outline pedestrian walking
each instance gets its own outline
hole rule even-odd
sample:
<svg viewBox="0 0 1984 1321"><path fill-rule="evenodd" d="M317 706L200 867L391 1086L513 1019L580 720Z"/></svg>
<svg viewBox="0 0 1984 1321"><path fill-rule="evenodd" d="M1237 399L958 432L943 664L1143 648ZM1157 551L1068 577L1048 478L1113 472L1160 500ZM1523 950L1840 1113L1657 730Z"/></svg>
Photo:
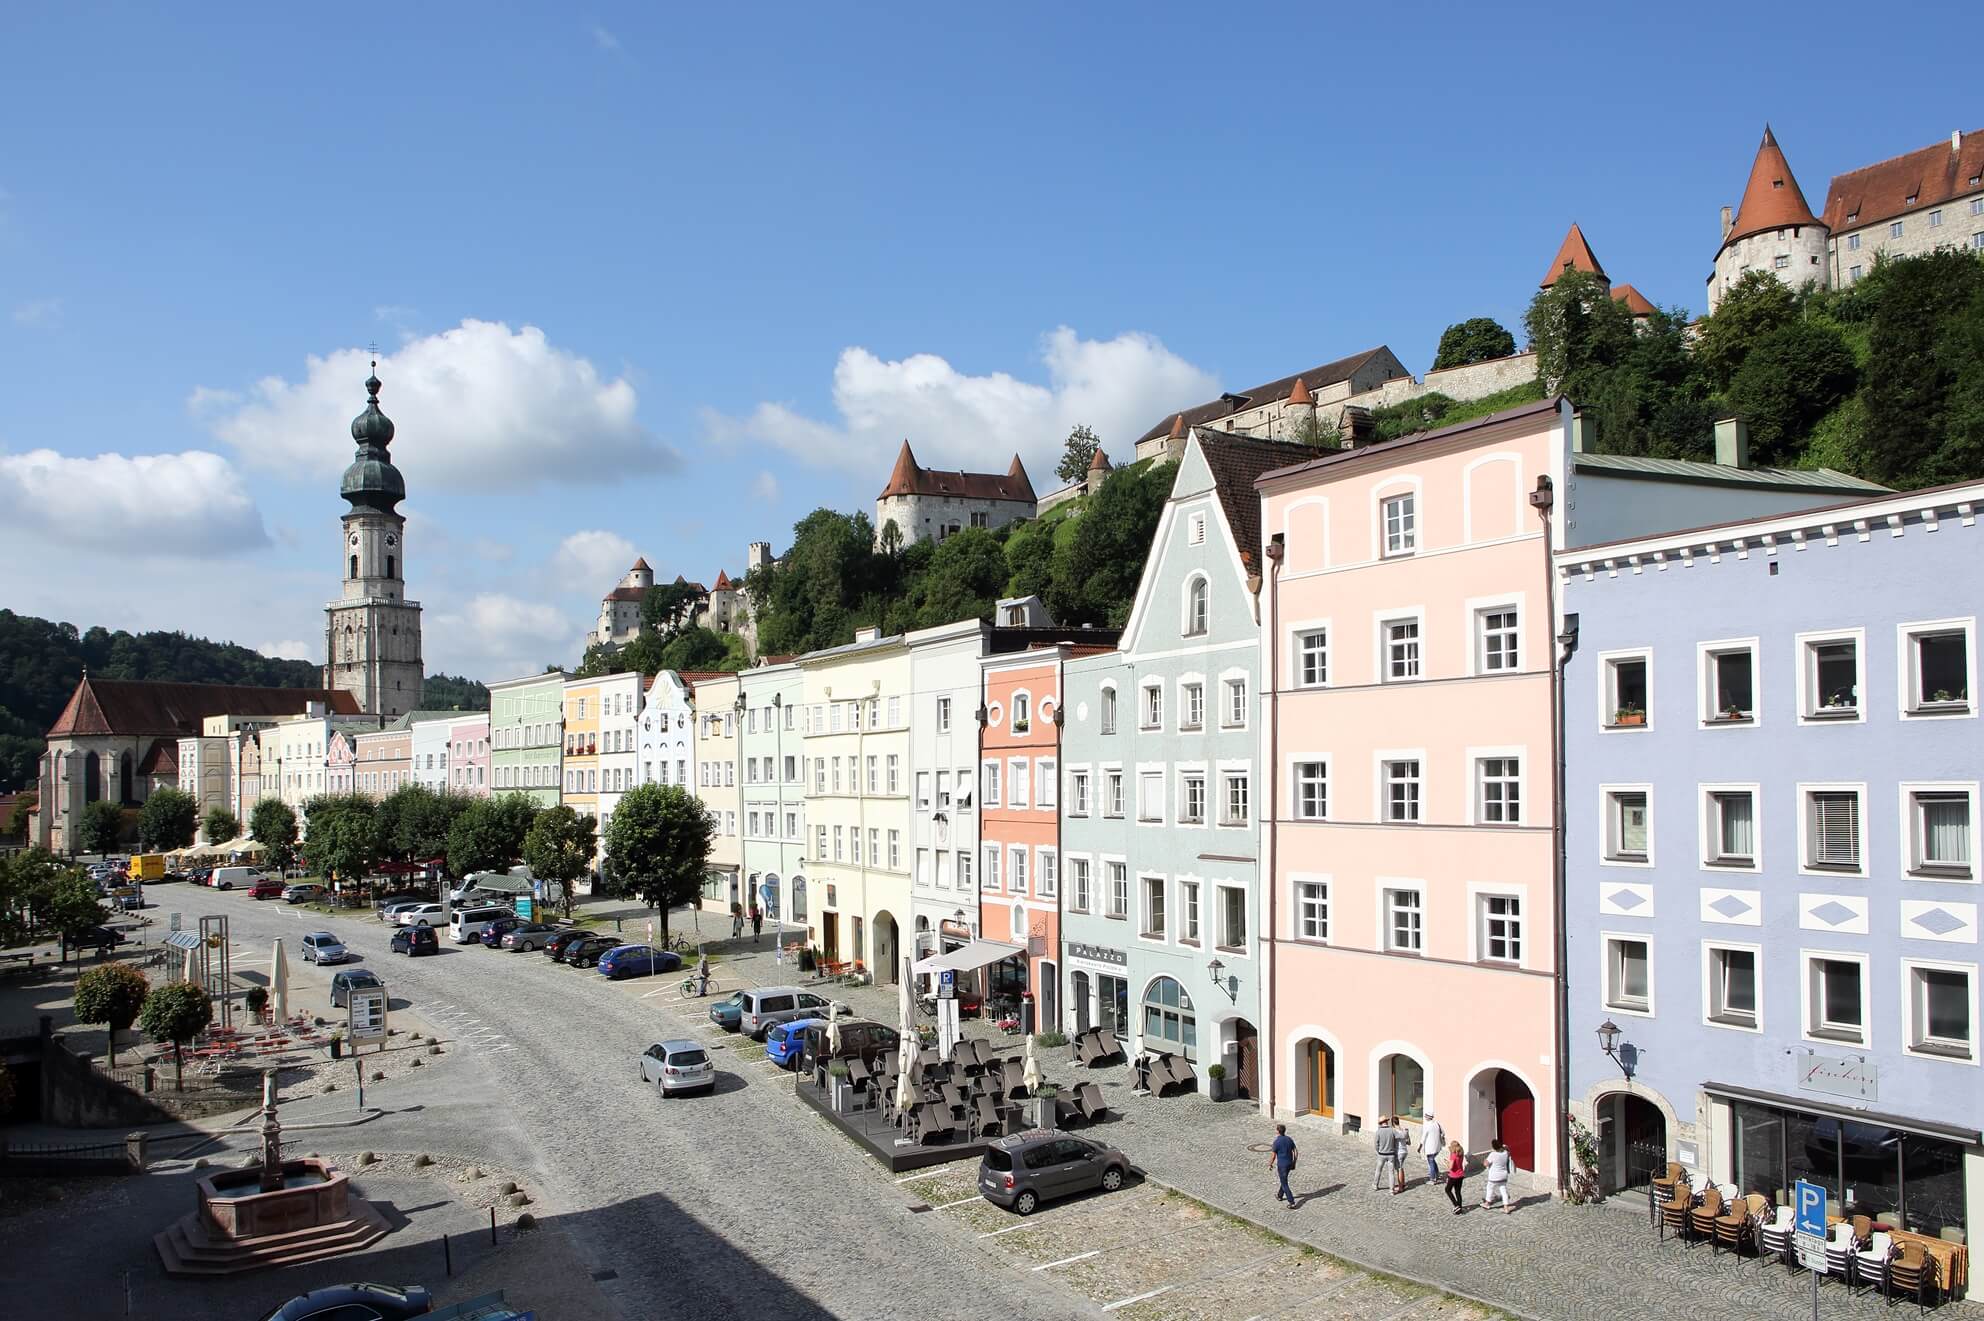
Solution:
<svg viewBox="0 0 1984 1321"><path fill-rule="evenodd" d="M697 985L697 995L701 997L707 995L710 981L710 964L706 951L699 959L696 973Z"/></svg>
<svg viewBox="0 0 1984 1321"><path fill-rule="evenodd" d="M1418 1150L1425 1157L1428 1171L1428 1186L1437 1187L1441 1181L1440 1159L1445 1149L1447 1139L1442 1126L1433 1112L1429 1111L1425 1114Z"/></svg>
<svg viewBox="0 0 1984 1321"><path fill-rule="evenodd" d="M1512 1213L1508 1184L1512 1168L1512 1158L1500 1139L1493 1139L1491 1143L1491 1150L1484 1160L1484 1170L1486 1178L1483 1209L1491 1208L1499 1197L1505 1214Z"/></svg>
<svg viewBox="0 0 1984 1321"><path fill-rule="evenodd" d="M1457 1216L1464 1213L1462 1187L1465 1174L1465 1155L1459 1141L1452 1141L1448 1147L1446 1170L1446 1192Z"/></svg>
<svg viewBox="0 0 1984 1321"><path fill-rule="evenodd" d="M763 913L755 903L751 909L751 922L755 948L758 944L761 936L763 921Z"/></svg>
<svg viewBox="0 0 1984 1321"><path fill-rule="evenodd" d="M1393 1194L1403 1193L1405 1186L1404 1166L1412 1145L1410 1131L1399 1116L1393 1114L1390 1121L1396 1135L1395 1148L1393 1160Z"/></svg>
<svg viewBox="0 0 1984 1321"><path fill-rule="evenodd" d="M1294 1140L1287 1136L1285 1124L1276 1124L1276 1136L1271 1145L1270 1166L1278 1176L1277 1200L1285 1200L1291 1209L1298 1204L1289 1186L1289 1176L1297 1164L1297 1149Z"/></svg>
<svg viewBox="0 0 1984 1321"><path fill-rule="evenodd" d="M734 939L741 937L744 921L741 905L733 905L731 912L733 920L732 934Z"/></svg>
<svg viewBox="0 0 1984 1321"><path fill-rule="evenodd" d="M1398 1134L1391 1116L1380 1116L1373 1144L1377 1160L1374 1176L1374 1191L1383 1190L1390 1185L1396 1193L1394 1174L1395 1166L1398 1157Z"/></svg>

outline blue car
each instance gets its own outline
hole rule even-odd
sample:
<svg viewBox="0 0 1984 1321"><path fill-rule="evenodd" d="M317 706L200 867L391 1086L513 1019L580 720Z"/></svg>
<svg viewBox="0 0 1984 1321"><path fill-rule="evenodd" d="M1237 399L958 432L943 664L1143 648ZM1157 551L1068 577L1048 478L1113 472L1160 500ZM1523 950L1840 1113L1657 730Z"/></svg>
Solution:
<svg viewBox="0 0 1984 1321"><path fill-rule="evenodd" d="M803 1048L805 1032L810 1027L828 1025L824 1019L808 1017L774 1025L766 1034L766 1055L771 1061L788 1070L796 1067Z"/></svg>
<svg viewBox="0 0 1984 1321"><path fill-rule="evenodd" d="M682 965L681 956L671 951L659 951L647 945L622 945L612 949L598 959L597 970L610 979L649 975L678 971Z"/></svg>

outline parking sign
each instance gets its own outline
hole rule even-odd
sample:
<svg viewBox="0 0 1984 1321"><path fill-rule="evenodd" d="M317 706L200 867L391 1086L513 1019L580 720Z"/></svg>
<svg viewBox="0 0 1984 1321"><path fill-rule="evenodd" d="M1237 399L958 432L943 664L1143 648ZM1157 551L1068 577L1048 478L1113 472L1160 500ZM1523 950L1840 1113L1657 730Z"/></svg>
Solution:
<svg viewBox="0 0 1984 1321"><path fill-rule="evenodd" d="M1824 1237L1827 1230L1825 1215L1826 1193L1823 1186L1810 1181L1800 1180L1796 1183L1795 1202L1795 1228L1797 1233Z"/></svg>

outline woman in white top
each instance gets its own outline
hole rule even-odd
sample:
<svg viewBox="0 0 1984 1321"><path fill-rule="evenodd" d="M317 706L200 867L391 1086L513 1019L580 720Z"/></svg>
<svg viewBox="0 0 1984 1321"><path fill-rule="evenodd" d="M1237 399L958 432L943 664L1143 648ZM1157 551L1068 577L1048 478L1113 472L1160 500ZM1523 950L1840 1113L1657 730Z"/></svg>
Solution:
<svg viewBox="0 0 1984 1321"><path fill-rule="evenodd" d="M1500 1139L1493 1139L1491 1143L1491 1151L1485 1156L1483 1164L1486 1178L1483 1209L1491 1208L1499 1196L1505 1214L1512 1212L1508 1188L1508 1183L1512 1169L1512 1158Z"/></svg>

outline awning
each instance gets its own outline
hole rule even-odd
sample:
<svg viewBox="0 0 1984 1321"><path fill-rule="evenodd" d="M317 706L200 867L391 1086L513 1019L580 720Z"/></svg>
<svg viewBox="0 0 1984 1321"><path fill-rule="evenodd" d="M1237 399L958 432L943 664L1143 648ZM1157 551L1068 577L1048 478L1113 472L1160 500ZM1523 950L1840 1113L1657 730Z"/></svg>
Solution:
<svg viewBox="0 0 1984 1321"><path fill-rule="evenodd" d="M1978 1131L1820 1100L1810 1096L1793 1096L1711 1081L1702 1083L1702 1090L1721 1099L1754 1102L1790 1111L1809 1113L1864 1124L1884 1127L1970 1146L1980 1145L1984 1140Z"/></svg>
<svg viewBox="0 0 1984 1321"><path fill-rule="evenodd" d="M977 940L949 952L929 956L912 963L912 973L920 975L946 970L965 972L975 970L1007 958L1026 955L1025 947L1009 943L986 940Z"/></svg>
<svg viewBox="0 0 1984 1321"><path fill-rule="evenodd" d="M528 895L534 893L534 883L530 878L518 877L502 873L486 872L473 874L469 879L473 887L487 892L520 895Z"/></svg>

